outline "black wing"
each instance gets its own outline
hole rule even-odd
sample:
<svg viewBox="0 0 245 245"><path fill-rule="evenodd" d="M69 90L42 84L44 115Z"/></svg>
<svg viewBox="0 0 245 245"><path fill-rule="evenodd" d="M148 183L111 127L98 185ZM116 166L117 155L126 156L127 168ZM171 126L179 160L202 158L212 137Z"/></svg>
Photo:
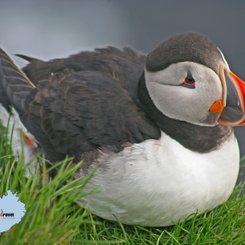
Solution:
<svg viewBox="0 0 245 245"><path fill-rule="evenodd" d="M130 97L138 103L138 96L137 87L139 78L142 74L145 63L146 57L143 53L135 51L129 48L125 48L121 50L114 47L109 47L105 48L97 49L94 52L84 51L66 58L60 59L56 59L48 61L47 62L23 55L16 55L30 62L23 70L30 80L35 84L42 80L49 78L51 74L54 75L61 75L64 73L86 71L92 71L101 72L102 74L106 74L117 80L120 80L121 85L128 93Z"/></svg>
<svg viewBox="0 0 245 245"><path fill-rule="evenodd" d="M93 52L84 52L66 59L55 60L48 62L35 60L29 65L24 70L29 79L17 68L3 51L0 52L0 80L4 94L17 110L24 124L39 142L48 158L52 161L60 160L66 155L73 156L78 159L82 154L102 148L107 148L119 152L126 143L138 143L150 138L156 138L160 137L160 131L150 120L140 106L137 95L137 83L143 68L142 64L144 57L129 49L122 51L111 47Z"/></svg>

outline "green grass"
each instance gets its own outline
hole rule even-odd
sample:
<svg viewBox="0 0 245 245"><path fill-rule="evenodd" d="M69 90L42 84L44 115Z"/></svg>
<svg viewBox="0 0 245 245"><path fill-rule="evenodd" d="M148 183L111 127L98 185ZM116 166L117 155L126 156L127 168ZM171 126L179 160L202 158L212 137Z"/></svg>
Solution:
<svg viewBox="0 0 245 245"><path fill-rule="evenodd" d="M0 196L4 195L8 189L13 192L17 192L20 199L26 206L26 213L19 224L12 227L9 231L5 232L0 235L0 244L7 245L16 245L29 244L33 245L54 244L147 244L182 244L194 245L207 244L238 245L245 244L244 232L245 228L245 197L240 194L244 187L244 183L240 184L226 203L212 211L199 216L193 215L192 219L174 226L166 228L148 228L136 226L128 226L113 222L106 221L91 214L76 204L76 200L87 194L82 190L89 178L85 179L75 179L74 174L81 164L71 164L68 159L56 164L54 167L59 169L58 174L50 180L47 176L51 170L45 167L45 161L42 157L38 157L35 161L37 167L32 175L26 178L23 157L18 161L13 157L11 148L7 141L6 130L0 126Z"/></svg>

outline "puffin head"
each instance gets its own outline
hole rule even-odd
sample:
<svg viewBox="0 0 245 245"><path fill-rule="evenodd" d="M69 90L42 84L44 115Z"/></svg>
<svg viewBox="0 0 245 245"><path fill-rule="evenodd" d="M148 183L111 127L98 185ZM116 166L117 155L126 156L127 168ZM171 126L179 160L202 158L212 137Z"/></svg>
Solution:
<svg viewBox="0 0 245 245"><path fill-rule="evenodd" d="M237 126L245 125L245 84L240 78L230 71L229 67L222 53L218 47L206 37L197 33L184 33L173 36L162 43L147 56L144 73L145 79L145 85L152 101L156 108L167 117L197 125L204 126L214 126L218 125Z"/></svg>

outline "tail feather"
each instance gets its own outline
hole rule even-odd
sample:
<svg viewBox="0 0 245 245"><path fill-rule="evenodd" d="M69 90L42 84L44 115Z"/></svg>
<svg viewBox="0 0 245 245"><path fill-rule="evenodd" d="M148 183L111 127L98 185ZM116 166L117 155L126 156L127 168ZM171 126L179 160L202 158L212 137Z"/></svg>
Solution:
<svg viewBox="0 0 245 245"><path fill-rule="evenodd" d="M25 110L25 99L26 97L35 87L32 82L28 79L24 72L22 72L11 58L1 49L0 50L0 102L4 105L8 104L9 103L13 105L17 110L17 111L21 112Z"/></svg>
<svg viewBox="0 0 245 245"><path fill-rule="evenodd" d="M31 63L34 62L44 62L41 60L36 58L21 54L16 54L14 55L25 60Z"/></svg>

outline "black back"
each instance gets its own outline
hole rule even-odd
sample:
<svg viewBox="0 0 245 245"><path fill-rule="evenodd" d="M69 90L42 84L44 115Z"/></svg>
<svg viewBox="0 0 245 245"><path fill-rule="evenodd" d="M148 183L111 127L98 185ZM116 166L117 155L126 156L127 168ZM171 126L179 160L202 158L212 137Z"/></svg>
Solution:
<svg viewBox="0 0 245 245"><path fill-rule="evenodd" d="M18 101L14 105L17 109L24 124L40 143L46 156L52 161L61 160L66 155L70 155L78 159L85 153L95 151L100 148L112 150L116 152L122 150L125 144L132 143L138 143L150 138L160 138L160 129L151 120L140 106L137 93L139 76L142 74L145 60L145 56L128 48L121 50L109 47L110 48L100 49L93 52L83 52L65 59L59 59L45 62L34 59L27 67L23 69L27 76L36 86L27 96L25 93L25 102L22 108L17 107ZM8 67L3 66L2 74L6 77L10 79L17 70L9 70ZM11 91L17 89L18 85L18 81L11 87ZM24 100L20 94L15 98ZM7 59L2 53L1 58Z"/></svg>

